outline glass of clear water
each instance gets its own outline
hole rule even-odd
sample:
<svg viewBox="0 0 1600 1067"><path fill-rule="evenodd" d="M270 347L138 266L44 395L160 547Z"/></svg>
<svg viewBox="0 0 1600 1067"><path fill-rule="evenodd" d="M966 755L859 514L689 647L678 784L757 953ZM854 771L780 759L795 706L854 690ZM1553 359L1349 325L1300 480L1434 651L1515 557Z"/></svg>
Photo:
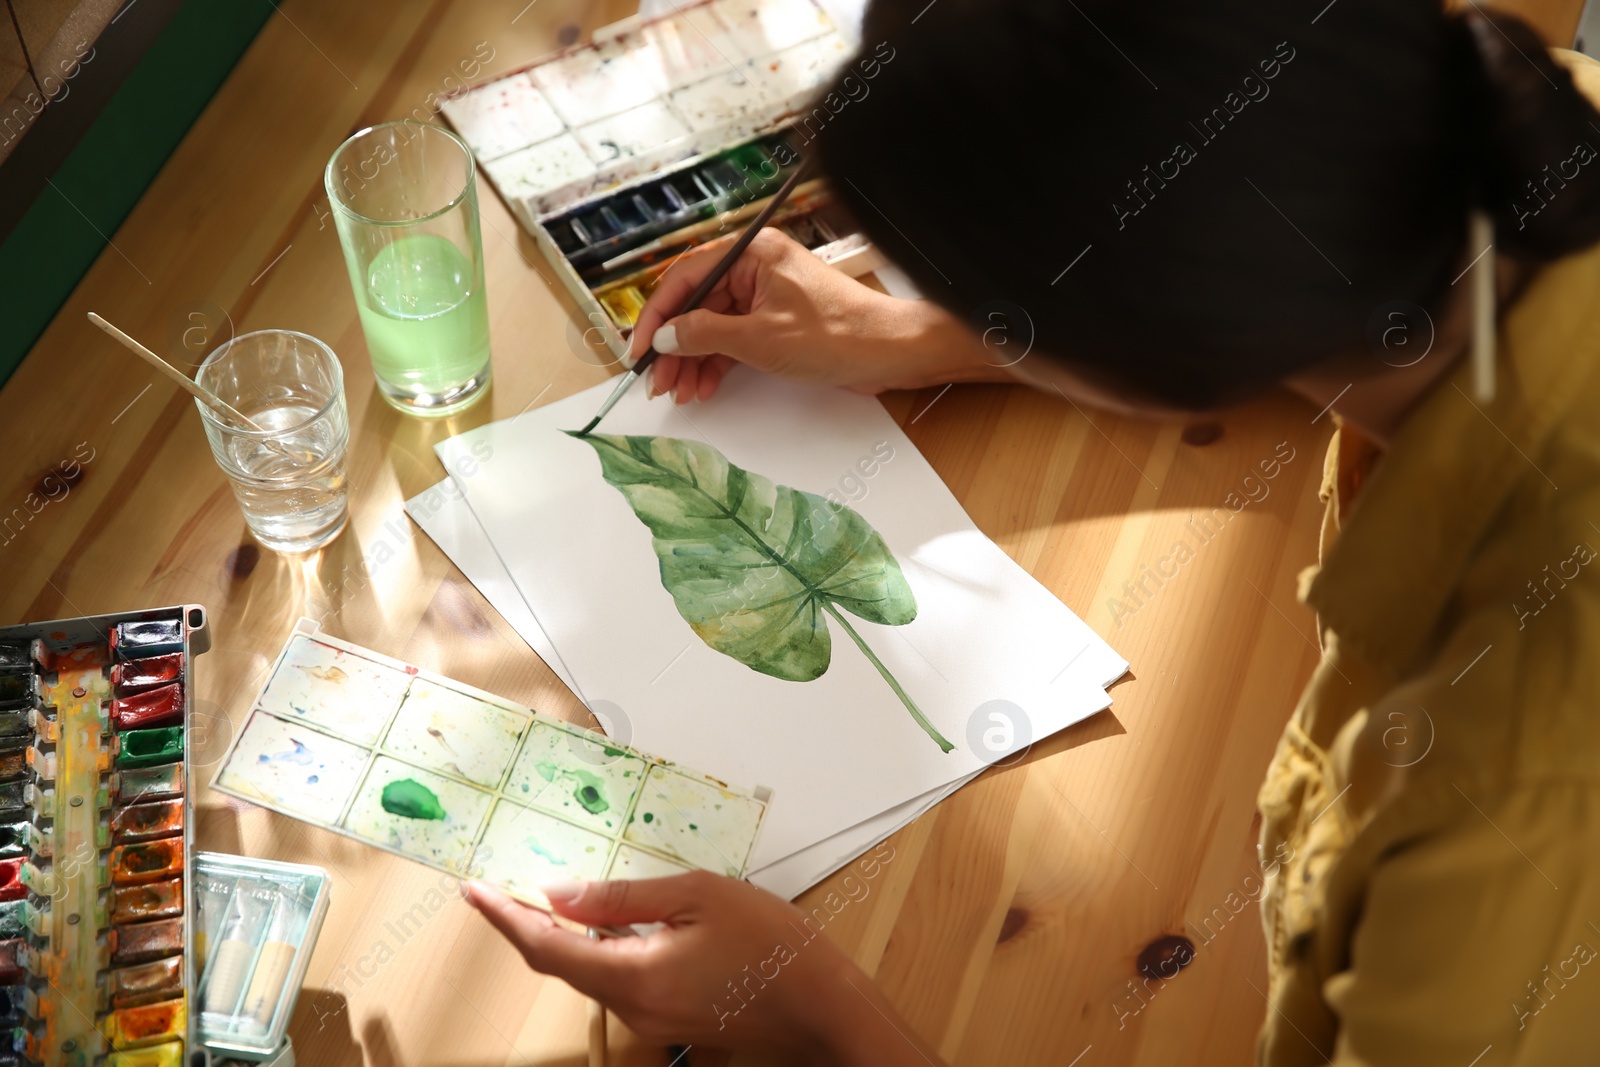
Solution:
<svg viewBox="0 0 1600 1067"><path fill-rule="evenodd" d="M380 393L393 407L417 415L447 415L461 410L484 394L491 377L488 319L474 159L467 145L452 132L431 123L404 120L367 127L350 137L333 154L326 167L325 182Z"/></svg>
<svg viewBox="0 0 1600 1067"><path fill-rule="evenodd" d="M349 433L341 365L328 345L302 332L265 330L239 335L213 351L200 366L195 380L262 429L256 430L235 425L200 401L196 401L215 460L229 479L251 533L267 548L287 553L306 552L326 545L343 530L348 518L346 470Z"/></svg>

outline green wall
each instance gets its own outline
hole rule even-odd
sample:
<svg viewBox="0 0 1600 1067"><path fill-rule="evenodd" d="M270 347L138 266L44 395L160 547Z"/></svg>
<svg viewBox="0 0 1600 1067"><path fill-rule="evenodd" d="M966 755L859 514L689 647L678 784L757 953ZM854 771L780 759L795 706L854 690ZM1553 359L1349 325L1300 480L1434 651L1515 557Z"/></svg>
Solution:
<svg viewBox="0 0 1600 1067"><path fill-rule="evenodd" d="M0 383L10 376L103 248L126 216L274 10L267 0L186 0L52 178L60 192L46 186L0 249Z"/></svg>

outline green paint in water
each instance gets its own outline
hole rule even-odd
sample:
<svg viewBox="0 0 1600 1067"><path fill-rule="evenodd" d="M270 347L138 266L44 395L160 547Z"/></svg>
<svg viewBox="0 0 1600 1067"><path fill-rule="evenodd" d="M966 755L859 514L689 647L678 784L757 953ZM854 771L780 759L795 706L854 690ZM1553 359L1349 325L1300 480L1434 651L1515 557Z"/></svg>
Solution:
<svg viewBox="0 0 1600 1067"><path fill-rule="evenodd" d="M446 813L437 796L425 786L411 779L397 779L384 786L381 795L381 805L387 813L405 818L436 821L445 819Z"/></svg>
<svg viewBox="0 0 1600 1067"><path fill-rule="evenodd" d="M697 824L690 823L688 828L692 831L697 831L698 829Z"/></svg>
<svg viewBox="0 0 1600 1067"><path fill-rule="evenodd" d="M608 757L616 758L626 754L624 750L612 747L606 746L603 749L603 753Z"/></svg>
<svg viewBox="0 0 1600 1067"><path fill-rule="evenodd" d="M653 822L653 813L646 812L643 816L643 820L646 824Z"/></svg>

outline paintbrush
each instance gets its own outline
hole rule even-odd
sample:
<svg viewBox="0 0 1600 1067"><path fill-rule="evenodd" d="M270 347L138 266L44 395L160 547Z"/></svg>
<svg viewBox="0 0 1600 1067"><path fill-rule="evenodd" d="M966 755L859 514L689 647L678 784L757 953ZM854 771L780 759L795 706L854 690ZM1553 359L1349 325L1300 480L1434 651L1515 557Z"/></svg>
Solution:
<svg viewBox="0 0 1600 1067"><path fill-rule="evenodd" d="M608 1067L607 1026L607 1008L597 1000L591 999L589 1006L588 1023L588 1067ZM599 935L596 930L591 930L589 936L596 939Z"/></svg>
<svg viewBox="0 0 1600 1067"><path fill-rule="evenodd" d="M697 220L603 261L579 273L591 284L601 284L617 279L617 268L633 263L654 253L700 242L724 226L749 218L760 210L753 203L730 210L715 218ZM820 181L816 188L798 189L789 199L792 204L802 204L797 210L804 210L807 197L814 197L820 187Z"/></svg>
<svg viewBox="0 0 1600 1067"><path fill-rule="evenodd" d="M756 217L696 288L674 315L681 315L697 308L721 280L758 233L769 221L804 178L811 162L809 158L802 161ZM653 344L620 380L594 417L577 435L585 436L592 432L603 418L659 356Z"/></svg>
<svg viewBox="0 0 1600 1067"><path fill-rule="evenodd" d="M88 312L88 320L111 336L174 382L194 396L235 427L262 434L272 432L233 407L209 390L203 387L139 342L94 312ZM262 448L299 463L311 462L315 457L305 450L293 450L269 437L261 441Z"/></svg>
<svg viewBox="0 0 1600 1067"><path fill-rule="evenodd" d="M235 426L264 434L268 431L193 380L136 340L94 312L88 312L88 320L121 343L175 383L179 385Z"/></svg>

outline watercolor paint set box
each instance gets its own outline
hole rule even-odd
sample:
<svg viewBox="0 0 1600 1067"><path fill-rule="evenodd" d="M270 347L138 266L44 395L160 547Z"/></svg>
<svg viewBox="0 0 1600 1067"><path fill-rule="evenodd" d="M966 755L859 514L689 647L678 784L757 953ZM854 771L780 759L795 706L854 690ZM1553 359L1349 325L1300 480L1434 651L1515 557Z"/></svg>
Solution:
<svg viewBox="0 0 1600 1067"><path fill-rule="evenodd" d="M635 750L618 741L320 632L315 622L302 618L287 643L212 783L223 792L452 874L482 879L535 906L549 907L539 887L572 880L652 878L703 869L742 878L768 808L769 790L742 790Z"/></svg>
<svg viewBox="0 0 1600 1067"><path fill-rule="evenodd" d="M205 610L196 604L0 628L0 927L0 1005L5 1013L0 1063L68 1067L204 1067L212 1060L204 1041L205 1020L193 1011L201 961L191 770L194 662L211 644ZM228 861L253 871L262 863L228 856ZM298 989L304 961L297 972L285 972ZM308 958L315 929L301 946Z"/></svg>
<svg viewBox="0 0 1600 1067"><path fill-rule="evenodd" d="M0 942L0 983L5 983L8 1041L0 1062L127 1067L186 1064L185 1051L196 1048L190 1002L194 986L193 915L190 899L193 818L188 786L189 708L194 658L210 646L203 608L191 606L0 628L0 739L8 858L4 860L4 942Z"/></svg>
<svg viewBox="0 0 1600 1067"><path fill-rule="evenodd" d="M813 99L854 53L828 14L812 0L700 0L655 19L630 18L596 31L589 44L573 46L446 100L441 108L523 226L530 232L585 316L619 356L644 301L670 262L683 251L736 230L759 210L799 162L829 113ZM833 266L856 276L885 262L831 197L825 182L817 178L801 185L773 222Z"/></svg>

